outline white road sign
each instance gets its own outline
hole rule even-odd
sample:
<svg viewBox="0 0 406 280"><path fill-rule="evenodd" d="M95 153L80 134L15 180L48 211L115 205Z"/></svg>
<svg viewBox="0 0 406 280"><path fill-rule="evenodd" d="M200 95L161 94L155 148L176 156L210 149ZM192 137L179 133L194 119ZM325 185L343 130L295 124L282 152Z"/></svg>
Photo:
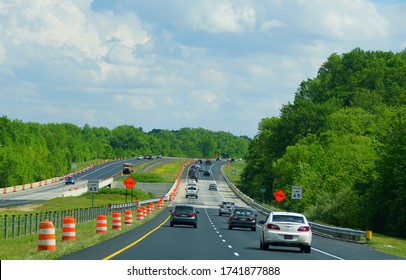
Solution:
<svg viewBox="0 0 406 280"><path fill-rule="evenodd" d="M97 193L99 188L99 180L88 180L88 192Z"/></svg>
<svg viewBox="0 0 406 280"><path fill-rule="evenodd" d="M302 186L292 186L292 199L302 199Z"/></svg>

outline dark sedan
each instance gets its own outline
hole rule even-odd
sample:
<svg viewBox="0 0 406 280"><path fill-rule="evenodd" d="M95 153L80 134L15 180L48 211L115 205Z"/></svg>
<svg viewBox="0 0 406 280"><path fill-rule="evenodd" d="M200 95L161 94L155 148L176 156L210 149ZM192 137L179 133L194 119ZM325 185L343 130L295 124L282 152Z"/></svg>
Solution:
<svg viewBox="0 0 406 280"><path fill-rule="evenodd" d="M176 205L170 212L172 213L170 219L170 225L172 228L175 224L186 225L191 225L195 228L197 228L198 218L198 213L199 213L195 208L195 207L191 205L179 204L181 205Z"/></svg>
<svg viewBox="0 0 406 280"><path fill-rule="evenodd" d="M233 229L234 227L243 228L249 228L253 231L256 231L256 225L257 221L256 219L257 215L255 214L254 213L253 209L244 207L237 207L235 208L234 208L229 218L228 223L228 229Z"/></svg>

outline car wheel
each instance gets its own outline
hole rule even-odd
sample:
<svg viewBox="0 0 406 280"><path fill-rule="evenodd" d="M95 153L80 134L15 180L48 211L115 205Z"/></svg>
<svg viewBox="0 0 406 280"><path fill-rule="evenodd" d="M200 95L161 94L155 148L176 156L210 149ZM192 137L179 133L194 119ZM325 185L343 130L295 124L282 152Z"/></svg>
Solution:
<svg viewBox="0 0 406 280"><path fill-rule="evenodd" d="M170 226L170 227L174 227L172 226L174 225L171 221Z"/></svg>
<svg viewBox="0 0 406 280"><path fill-rule="evenodd" d="M222 214L223 213L219 212L219 216L222 216Z"/></svg>
<svg viewBox="0 0 406 280"><path fill-rule="evenodd" d="M197 224L194 224L194 228L197 228Z"/></svg>
<svg viewBox="0 0 406 280"><path fill-rule="evenodd" d="M255 226L251 228L251 231L256 231L256 226Z"/></svg>
<svg viewBox="0 0 406 280"><path fill-rule="evenodd" d="M196 196L196 199L198 199L198 196Z"/></svg>
<svg viewBox="0 0 406 280"><path fill-rule="evenodd" d="M311 251L311 246L305 246L304 249L305 254L306 253L310 253Z"/></svg>
<svg viewBox="0 0 406 280"><path fill-rule="evenodd" d="M232 230L232 226L230 224L228 227L229 230Z"/></svg>

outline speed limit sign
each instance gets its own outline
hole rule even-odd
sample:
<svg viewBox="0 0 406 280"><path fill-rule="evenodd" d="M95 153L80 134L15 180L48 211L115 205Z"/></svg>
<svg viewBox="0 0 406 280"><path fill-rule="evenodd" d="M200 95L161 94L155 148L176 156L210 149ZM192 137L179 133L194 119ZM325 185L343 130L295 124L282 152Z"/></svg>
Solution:
<svg viewBox="0 0 406 280"><path fill-rule="evenodd" d="M302 186L292 186L292 199L302 199Z"/></svg>
<svg viewBox="0 0 406 280"><path fill-rule="evenodd" d="M99 180L88 180L88 192L95 193L97 193L99 189Z"/></svg>

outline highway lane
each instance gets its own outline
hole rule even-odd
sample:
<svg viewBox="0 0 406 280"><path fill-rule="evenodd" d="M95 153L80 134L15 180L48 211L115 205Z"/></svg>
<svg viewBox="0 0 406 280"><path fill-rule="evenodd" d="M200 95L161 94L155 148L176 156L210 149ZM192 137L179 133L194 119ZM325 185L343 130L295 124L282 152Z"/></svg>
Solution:
<svg viewBox="0 0 406 280"><path fill-rule="evenodd" d="M228 187L220 174L220 168L223 163L214 163L211 167L212 176L203 176L200 172L198 181L199 193L199 198L185 198L184 188L186 184L185 179L176 198L169 206L153 220L133 230L99 244L61 258L78 260L83 259L94 260L101 259L124 260L342 260L374 260L401 259L378 252L365 245L330 239L314 235L312 252L308 254L302 253L296 248L273 247L266 251L259 249L259 230L255 231L240 229L228 230L227 223L228 216L218 216L218 205L223 199L235 201L239 206L244 204L238 199ZM170 228L168 219L170 214L169 210L177 203L186 203L196 205L200 213L198 227L176 225ZM219 191L208 191L208 184L215 179L219 186ZM258 219L264 219L264 216L258 213Z"/></svg>

